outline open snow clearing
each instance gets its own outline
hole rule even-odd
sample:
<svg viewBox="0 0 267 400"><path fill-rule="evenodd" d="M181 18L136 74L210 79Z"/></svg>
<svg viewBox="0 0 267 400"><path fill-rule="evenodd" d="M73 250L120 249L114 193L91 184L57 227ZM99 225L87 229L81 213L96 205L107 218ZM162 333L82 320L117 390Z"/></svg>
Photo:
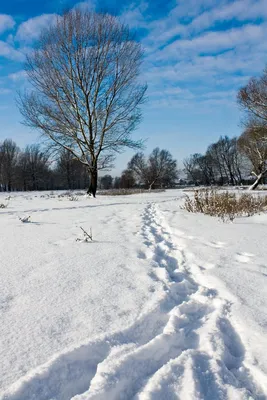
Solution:
<svg viewBox="0 0 267 400"><path fill-rule="evenodd" d="M1 293L0 298L1 328L0 352L1 358L0 398L4 400L94 400L231 399L267 399L267 362L266 358L267 338L267 246L263 244L267 231L267 215L239 219L233 224L225 224L207 216L191 215L180 209L184 195L182 191L175 190L162 193L88 199L81 197L74 202L51 195L14 195L7 209L0 210ZM79 227L92 228L93 242L78 243ZM31 216L30 222L23 225L19 219L27 214Z"/></svg>

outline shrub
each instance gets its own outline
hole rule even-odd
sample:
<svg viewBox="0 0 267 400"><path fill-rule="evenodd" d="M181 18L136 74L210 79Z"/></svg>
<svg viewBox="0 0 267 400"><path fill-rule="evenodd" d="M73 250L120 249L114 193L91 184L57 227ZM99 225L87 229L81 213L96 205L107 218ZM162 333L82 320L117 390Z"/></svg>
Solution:
<svg viewBox="0 0 267 400"><path fill-rule="evenodd" d="M1 203L0 204L0 208L5 209L3 208L7 208L7 204Z"/></svg>
<svg viewBox="0 0 267 400"><path fill-rule="evenodd" d="M250 216L267 210L267 196L257 195L249 193L239 193L224 191L226 192L219 192L213 189L195 190L193 198L186 195L185 202L182 208L189 212L198 213L203 213L212 216L220 217L224 222L228 220L232 221L239 216Z"/></svg>

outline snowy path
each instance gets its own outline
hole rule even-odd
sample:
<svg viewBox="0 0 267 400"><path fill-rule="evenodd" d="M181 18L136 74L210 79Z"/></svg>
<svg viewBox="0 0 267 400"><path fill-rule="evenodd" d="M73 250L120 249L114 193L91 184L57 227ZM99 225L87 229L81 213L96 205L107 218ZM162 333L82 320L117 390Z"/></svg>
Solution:
<svg viewBox="0 0 267 400"><path fill-rule="evenodd" d="M203 286L196 281L191 266L192 260L173 234L156 202L150 202L143 205L141 229L133 235L141 242L136 255L142 267L147 268L150 278L163 289L153 307L145 310L130 327L112 334L108 334L58 355L44 365L36 369L9 388L2 398L6 400L81 400L90 399L101 400L196 399L267 399L267 384L256 366L250 365L247 360L245 347L231 321L231 303L225 299L214 289ZM120 221L121 229L127 220Z"/></svg>

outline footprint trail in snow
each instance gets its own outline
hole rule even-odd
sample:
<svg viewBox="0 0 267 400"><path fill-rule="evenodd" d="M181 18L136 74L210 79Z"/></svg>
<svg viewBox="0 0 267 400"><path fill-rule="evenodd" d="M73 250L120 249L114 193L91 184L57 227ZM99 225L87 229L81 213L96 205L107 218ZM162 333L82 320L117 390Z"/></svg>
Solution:
<svg viewBox="0 0 267 400"><path fill-rule="evenodd" d="M226 300L219 297L216 291L202 286L196 282L190 273L185 251L178 248L178 244L173 242L171 231L157 205L149 202L144 208L140 236L142 240L142 247L137 255L145 267L149 268L149 275L163 288L155 306L147 311L131 326L124 330L88 343L59 355L18 382L7 391L2 399L9 400L66 400L70 399L77 400L93 399L98 400L202 399L267 399L267 392L257 383L257 369L246 364L245 349L238 334L230 322L230 312L231 304Z"/></svg>

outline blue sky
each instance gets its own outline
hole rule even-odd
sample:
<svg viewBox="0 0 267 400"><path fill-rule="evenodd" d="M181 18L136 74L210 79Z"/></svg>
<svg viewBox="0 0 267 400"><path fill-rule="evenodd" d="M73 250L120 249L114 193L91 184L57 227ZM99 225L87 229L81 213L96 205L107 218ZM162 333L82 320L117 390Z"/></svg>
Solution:
<svg viewBox="0 0 267 400"><path fill-rule="evenodd" d="M118 15L120 19L137 31L145 49L145 60L141 77L148 83L148 94L149 100L143 108L143 122L134 134L136 138L147 138L147 153L157 146L169 149L182 167L182 160L191 153L204 152L207 146L221 135L235 136L241 133L240 119L241 113L236 103L236 92L251 76L260 74L267 61L267 0L176 0L171 1L153 0L140 2L105 0L78 2L71 0L10 0L0 4L0 141L10 136L22 148L27 144L40 141L38 133L32 131L20 124L21 117L15 103L16 91L25 84L25 76L23 72L23 60L41 29L65 10L74 7L89 7L97 11L105 11ZM115 174L124 169L132 153L128 151L117 158Z"/></svg>

